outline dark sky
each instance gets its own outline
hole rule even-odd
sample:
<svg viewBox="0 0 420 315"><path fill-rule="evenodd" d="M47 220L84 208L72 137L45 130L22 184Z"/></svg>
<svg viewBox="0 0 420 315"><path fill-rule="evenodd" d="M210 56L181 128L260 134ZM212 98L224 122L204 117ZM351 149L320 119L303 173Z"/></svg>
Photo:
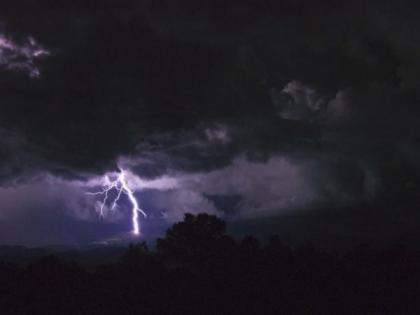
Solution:
<svg viewBox="0 0 420 315"><path fill-rule="evenodd" d="M123 234L130 230L130 207L128 199L123 197L116 212L107 211L107 216L101 219L97 213L101 200L87 193L100 187L103 176L122 167L129 172L131 186L149 218L142 221L145 237L153 237L159 228L180 219L185 212L206 212L216 214L231 222L266 222L249 229L250 233L264 232L268 223L280 230L293 217L292 235L306 235L309 222L318 231L329 231L322 238L377 236L387 240L417 228L420 193L420 61L420 20L413 2L353 1L250 0L234 1L113 0L37 1L2 1L0 10L0 243L35 245L57 243L79 244Z"/></svg>

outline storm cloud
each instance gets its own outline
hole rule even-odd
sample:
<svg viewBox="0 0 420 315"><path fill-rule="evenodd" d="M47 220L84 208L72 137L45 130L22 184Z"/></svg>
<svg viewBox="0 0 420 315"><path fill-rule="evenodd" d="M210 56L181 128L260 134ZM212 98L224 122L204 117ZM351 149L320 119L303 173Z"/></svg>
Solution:
<svg viewBox="0 0 420 315"><path fill-rule="evenodd" d="M327 205L415 203L420 189L419 140L419 64L415 53L420 46L418 21L407 5L397 11L392 4L354 2L350 3L291 1L128 1L55 1L22 1L0 4L0 159L0 179L3 189L16 189L46 175L68 183L59 192L65 196L56 206L70 203L64 213L74 212L74 218L90 218L89 210L78 202L86 197L69 197L81 194L72 183L79 181L83 183L123 166L144 180L172 179L178 186L170 189L146 188L144 201L150 211L172 220L182 217L183 212L206 212L249 217L270 215ZM230 211L222 204L233 197ZM37 211L28 206L19 205L27 211ZM11 217L4 210L0 218Z"/></svg>

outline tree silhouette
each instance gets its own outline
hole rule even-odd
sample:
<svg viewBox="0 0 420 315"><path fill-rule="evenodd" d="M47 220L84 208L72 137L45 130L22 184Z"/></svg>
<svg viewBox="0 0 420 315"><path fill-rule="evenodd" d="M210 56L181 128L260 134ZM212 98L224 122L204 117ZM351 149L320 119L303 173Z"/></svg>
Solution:
<svg viewBox="0 0 420 315"><path fill-rule="evenodd" d="M166 231L165 237L157 240L157 250L160 255L173 263L193 263L202 262L214 255L221 239L224 239L226 227L225 222L213 215L203 213L196 215L186 213L183 221L175 224Z"/></svg>
<svg viewBox="0 0 420 315"><path fill-rule="evenodd" d="M34 261L16 265L4 262L0 252L0 314L76 314L85 315L128 314L331 314L420 314L420 251L401 247L378 249L363 246L342 255L320 251L310 244L295 248L287 246L278 236L273 236L266 243L250 235L238 241L225 234L225 223L215 216L206 214L186 214L183 220L167 230L165 237L158 240L157 251L149 250L146 243L130 244L117 262L103 263L103 253L97 257L98 267L86 269L69 260L92 254L84 251L72 251L72 255L57 252L56 255L41 257ZM109 248L105 252L115 253L115 249Z"/></svg>

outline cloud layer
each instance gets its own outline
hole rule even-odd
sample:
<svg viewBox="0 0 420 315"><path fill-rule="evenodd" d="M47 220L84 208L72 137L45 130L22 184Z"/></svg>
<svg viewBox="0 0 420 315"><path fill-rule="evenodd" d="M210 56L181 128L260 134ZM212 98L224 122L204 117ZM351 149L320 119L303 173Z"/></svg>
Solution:
<svg viewBox="0 0 420 315"><path fill-rule="evenodd" d="M350 3L291 1L177 1L103 1L100 5L92 1L36 1L22 1L7 4L7 10L0 9L1 30L0 35L0 181L3 189L17 190L40 177L47 176L66 182L62 189L64 197L56 206L65 204L80 219L92 217L81 196L73 198L89 186L90 181L123 166L152 186L145 188L145 202L152 211L173 221L187 211L202 211L248 217L278 214L293 209L317 208L321 205L372 204L414 204L420 192L420 178L418 124L420 120L418 81L420 70L416 52L420 46L418 19L411 12L409 4L396 7L392 4L356 1ZM165 179L172 180L172 188L159 186ZM0 217L11 217L11 211L4 210ZM19 208L34 208L20 204Z"/></svg>

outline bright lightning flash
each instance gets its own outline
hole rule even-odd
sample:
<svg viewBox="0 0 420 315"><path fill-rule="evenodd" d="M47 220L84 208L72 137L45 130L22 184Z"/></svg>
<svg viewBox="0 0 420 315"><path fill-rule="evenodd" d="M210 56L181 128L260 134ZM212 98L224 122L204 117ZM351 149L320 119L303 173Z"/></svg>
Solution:
<svg viewBox="0 0 420 315"><path fill-rule="evenodd" d="M121 168L119 173L115 180L111 180L111 178L106 174L104 178L103 189L98 192L87 193L93 195L99 195L103 196L103 197L100 209L100 216L103 217L104 215L104 209L106 205L109 198L109 192L114 190L118 193L114 199L113 198L111 210L114 210L122 194L126 194L132 206L132 220L133 232L135 235L139 235L140 231L138 213L140 213L145 217L147 217L146 213L140 208L137 200L134 195L134 191L129 187L124 170Z"/></svg>

